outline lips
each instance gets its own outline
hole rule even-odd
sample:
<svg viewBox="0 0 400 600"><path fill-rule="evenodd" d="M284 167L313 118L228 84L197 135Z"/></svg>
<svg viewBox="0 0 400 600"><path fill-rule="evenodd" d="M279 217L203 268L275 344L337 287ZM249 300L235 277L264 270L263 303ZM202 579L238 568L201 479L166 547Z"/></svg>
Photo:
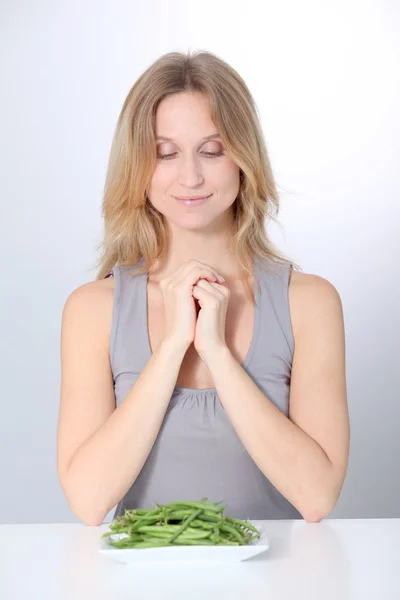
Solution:
<svg viewBox="0 0 400 600"><path fill-rule="evenodd" d="M183 200L181 201L190 200L196 200L205 199L211 196L213 194L208 194L210 195L202 196L192 196L174 197L178 200Z"/></svg>
<svg viewBox="0 0 400 600"><path fill-rule="evenodd" d="M185 206L190 207L194 207L199 205L205 202L210 198L212 194L211 195L203 197L197 197L191 198L187 197L187 199L183 199L176 197L177 201Z"/></svg>

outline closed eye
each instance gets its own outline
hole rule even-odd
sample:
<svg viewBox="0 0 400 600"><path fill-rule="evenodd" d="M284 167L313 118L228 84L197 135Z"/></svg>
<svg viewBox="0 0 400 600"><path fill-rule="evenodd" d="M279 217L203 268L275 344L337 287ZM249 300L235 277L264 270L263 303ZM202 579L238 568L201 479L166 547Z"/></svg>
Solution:
<svg viewBox="0 0 400 600"><path fill-rule="evenodd" d="M203 156L204 155L208 157L216 157L221 156L225 153L222 151L220 151L215 153L209 152L203 152ZM159 155L158 154L157 158L164 159L168 159L174 156L176 154L174 153L169 153L171 154Z"/></svg>

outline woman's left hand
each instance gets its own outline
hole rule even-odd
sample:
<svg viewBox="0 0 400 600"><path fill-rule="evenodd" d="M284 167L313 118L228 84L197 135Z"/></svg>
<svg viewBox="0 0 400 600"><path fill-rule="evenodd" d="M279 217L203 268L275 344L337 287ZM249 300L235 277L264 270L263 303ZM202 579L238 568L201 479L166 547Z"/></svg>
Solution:
<svg viewBox="0 0 400 600"><path fill-rule="evenodd" d="M200 308L197 319L195 332L194 347L204 362L207 362L207 357L212 355L216 352L214 351L226 346L225 331L227 310L230 296L230 289L221 284L209 282L201 278L193 288L193 297L198 300Z"/></svg>

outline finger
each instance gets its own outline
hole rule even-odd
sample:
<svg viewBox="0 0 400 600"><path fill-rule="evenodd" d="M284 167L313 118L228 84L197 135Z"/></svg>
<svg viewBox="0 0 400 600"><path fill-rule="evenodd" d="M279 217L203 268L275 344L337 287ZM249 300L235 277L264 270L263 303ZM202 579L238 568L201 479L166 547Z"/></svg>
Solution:
<svg viewBox="0 0 400 600"><path fill-rule="evenodd" d="M196 284L193 288L193 292L192 293L193 297L203 302L207 302L210 300L216 301L217 304L220 304L223 299L223 297L220 291L213 287L215 285L204 281L205 285L200 285Z"/></svg>
<svg viewBox="0 0 400 600"><path fill-rule="evenodd" d="M206 269L203 269L199 267L195 267L182 274L177 278L176 283L178 284L182 283L186 279L192 279L194 285L201 280L206 280L208 281L217 279L217 276L213 272Z"/></svg>
<svg viewBox="0 0 400 600"><path fill-rule="evenodd" d="M216 296L215 290L213 289L212 288L211 283L209 288L207 289L206 290L206 286L200 286L196 284L193 288L193 296L196 298L201 298L203 299L211 296L215 298Z"/></svg>
<svg viewBox="0 0 400 600"><path fill-rule="evenodd" d="M176 279L178 283L184 280L190 271L194 270L197 272L199 277L213 278L218 279L218 274L208 265L194 259L190 259L178 268L176 272L171 275L172 279Z"/></svg>
<svg viewBox="0 0 400 600"><path fill-rule="evenodd" d="M219 297L224 297L228 292L229 294L228 288L226 288L222 285L214 282L210 282L206 280L199 280L194 287L193 290L197 287L206 290L210 293Z"/></svg>
<svg viewBox="0 0 400 600"><path fill-rule="evenodd" d="M209 288L211 286L215 288L215 289L219 289L224 286L223 285L218 283L219 282L211 282L207 280L203 279L199 279L196 283L195 285Z"/></svg>

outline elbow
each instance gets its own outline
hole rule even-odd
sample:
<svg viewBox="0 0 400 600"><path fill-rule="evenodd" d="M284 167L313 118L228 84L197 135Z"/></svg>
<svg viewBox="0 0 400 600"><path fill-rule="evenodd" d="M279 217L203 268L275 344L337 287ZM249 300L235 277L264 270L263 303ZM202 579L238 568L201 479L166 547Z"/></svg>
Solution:
<svg viewBox="0 0 400 600"><path fill-rule="evenodd" d="M100 510L98 504L94 499L90 500L81 488L82 487L65 475L64 477L59 477L61 488L68 503L70 509L78 519L86 525L97 527L103 523L108 511ZM78 488L80 488L80 493L78 493Z"/></svg>
<svg viewBox="0 0 400 600"><path fill-rule="evenodd" d="M106 513L100 512L92 507L88 506L73 506L72 503L69 503L70 508L77 518L81 521L86 525L91 526L99 526L103 523Z"/></svg>
<svg viewBox="0 0 400 600"><path fill-rule="evenodd" d="M89 518L81 519L84 524L90 526L100 526L103 522L104 518L99 519L97 518L91 518L91 516L87 517Z"/></svg>
<svg viewBox="0 0 400 600"><path fill-rule="evenodd" d="M80 499L75 499L75 502L72 502L69 498L68 501L70 508L77 518L85 524L89 526L98 526L102 524L107 513L107 511L101 510L92 502L84 501L81 497Z"/></svg>
<svg viewBox="0 0 400 600"><path fill-rule="evenodd" d="M311 510L312 511L307 511L303 513L304 512L301 513L304 520L308 523L318 523L325 518L326 515L324 515L320 512L319 511Z"/></svg>
<svg viewBox="0 0 400 600"><path fill-rule="evenodd" d="M75 495L65 484L62 488L69 507L73 514L81 521L85 524L91 526L98 526L102 524L108 511L100 510L94 503L84 499L75 493Z"/></svg>
<svg viewBox="0 0 400 600"><path fill-rule="evenodd" d="M303 506L299 507L299 511L306 522L311 523L318 523L327 517L334 509L340 495L342 484L342 480L338 481L333 481L326 485L324 490L315 491L313 495L304 500Z"/></svg>
<svg viewBox="0 0 400 600"><path fill-rule="evenodd" d="M307 506L303 507L300 512L304 520L308 523L318 523L327 517L333 509L336 503L336 501L332 498L326 498L324 502L320 502L310 501Z"/></svg>

